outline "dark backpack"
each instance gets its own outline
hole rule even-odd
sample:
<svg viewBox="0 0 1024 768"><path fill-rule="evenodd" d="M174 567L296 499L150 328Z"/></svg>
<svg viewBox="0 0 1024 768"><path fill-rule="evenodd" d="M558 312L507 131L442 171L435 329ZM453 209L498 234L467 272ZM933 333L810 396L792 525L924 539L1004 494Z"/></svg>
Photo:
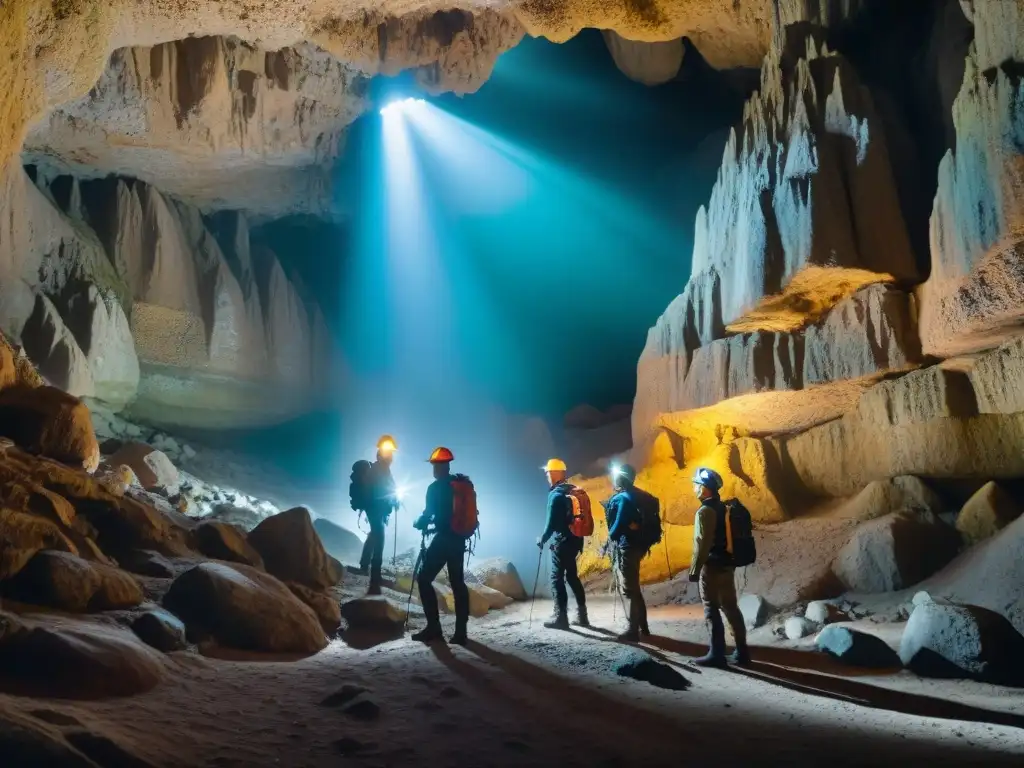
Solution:
<svg viewBox="0 0 1024 768"><path fill-rule="evenodd" d="M723 501L726 511L726 549L731 555L733 567L745 567L753 564L756 560L756 550L753 532L752 519L750 513L740 501L734 498Z"/></svg>
<svg viewBox="0 0 1024 768"><path fill-rule="evenodd" d="M372 466L370 462L365 460L358 460L352 466L349 491L351 509L366 512L371 502L371 489L372 481L371 474Z"/></svg>
<svg viewBox="0 0 1024 768"><path fill-rule="evenodd" d="M638 511L640 518L639 545L643 551L647 552L662 540L662 523L660 513L660 500L655 496L646 492L636 493Z"/></svg>

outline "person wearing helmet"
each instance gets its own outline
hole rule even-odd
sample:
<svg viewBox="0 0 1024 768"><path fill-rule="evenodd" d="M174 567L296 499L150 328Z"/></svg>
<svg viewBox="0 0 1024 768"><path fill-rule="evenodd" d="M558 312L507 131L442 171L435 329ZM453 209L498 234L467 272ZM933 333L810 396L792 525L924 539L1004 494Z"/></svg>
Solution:
<svg viewBox="0 0 1024 768"><path fill-rule="evenodd" d="M750 659L746 639L746 630L743 617L738 605L734 576L736 572L727 548L726 527L727 510L719 495L723 484L721 476L713 470L699 467L693 478L693 490L701 504L695 519L693 551L689 580L698 584L710 637L710 647L706 655L697 659L695 663L700 666L724 667L729 660L739 665L747 665ZM721 616L723 612L728 621L735 639L735 650L731 657L726 656L725 628Z"/></svg>
<svg viewBox="0 0 1024 768"><path fill-rule="evenodd" d="M573 486L566 482L567 468L564 462L552 457L543 468L549 484L546 524L543 534L536 541L538 548L543 548L550 539L551 565L550 583L555 602L553 615L543 626L550 629L570 629L567 614L567 582L574 595L577 611L574 623L579 626L589 626L584 588L577 572L577 560L583 549L584 539L572 534L569 527L573 508L569 494Z"/></svg>
<svg viewBox="0 0 1024 768"><path fill-rule="evenodd" d="M377 442L376 461L371 464L369 472L368 504L365 513L370 527L370 531L364 543L360 563L359 574L370 574L369 594L380 594L381 586L381 571L387 524L390 515L398 506L395 483L391 473L391 466L394 454L397 450L397 442L389 435L383 435Z"/></svg>
<svg viewBox="0 0 1024 768"><path fill-rule="evenodd" d="M450 466L455 457L446 447L437 447L428 460L432 464L434 480L427 488L425 510L413 526L425 534L432 531L435 535L424 553L417 580L418 589L427 624L424 629L412 635L412 640L427 643L443 638L436 594L432 582L446 566L455 604L456 630L450 641L454 644L466 645L469 610L469 595L464 576L464 558L467 541L453 533L451 523L455 499Z"/></svg>
<svg viewBox="0 0 1024 768"><path fill-rule="evenodd" d="M646 606L640 584L640 564L646 553L641 540L641 506L652 503L653 499L647 492L635 486L636 470L628 464L613 467L611 477L616 493L605 504L606 516L609 528L608 539L601 553L606 554L609 546L613 547L612 559L619 590L623 598L628 602L627 615L628 625L626 631L617 636L620 640L637 641L641 635L650 636Z"/></svg>

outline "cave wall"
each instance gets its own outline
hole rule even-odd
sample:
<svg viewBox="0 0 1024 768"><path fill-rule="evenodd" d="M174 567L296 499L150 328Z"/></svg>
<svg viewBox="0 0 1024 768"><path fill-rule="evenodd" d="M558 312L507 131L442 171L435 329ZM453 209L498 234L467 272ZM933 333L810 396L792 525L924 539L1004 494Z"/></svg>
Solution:
<svg viewBox="0 0 1024 768"><path fill-rule="evenodd" d="M762 90L748 102L743 123L727 151L710 204L698 217L693 277L652 329L638 367L638 388L633 414L634 460L645 466L640 483L659 491L673 524L690 526L697 504L688 494L688 479L697 465L713 466L725 476L726 492L743 500L762 524L801 516L823 498L847 498L873 483L911 474L939 483L1013 481L1023 476L1020 383L1024 335L1020 330L1024 268L1021 246L1021 139L1020 63L1024 57L1024 3L962 2L956 21L949 6L931 18L930 31L907 56L930 58L934 75L920 101L936 108L932 148L950 144L936 169L926 261L907 234L907 219L920 226L884 141L894 132L851 59L816 42L828 38L828 31L802 22L777 35L762 69ZM962 22L974 28L962 67L934 65L935 50L949 50L962 33ZM837 138L857 153L829 162ZM944 84L952 70L963 74L954 100ZM828 78L812 76L827 61Z"/></svg>

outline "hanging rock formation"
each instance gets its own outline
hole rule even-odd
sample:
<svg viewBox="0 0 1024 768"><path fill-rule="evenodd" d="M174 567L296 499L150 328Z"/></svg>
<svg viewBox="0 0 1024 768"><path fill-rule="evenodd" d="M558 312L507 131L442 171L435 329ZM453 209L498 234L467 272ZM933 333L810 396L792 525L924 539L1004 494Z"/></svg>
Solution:
<svg viewBox="0 0 1024 768"><path fill-rule="evenodd" d="M126 48L115 51L97 84L84 96L56 109L31 129L25 143L26 161L51 166L54 171L84 178L114 174L136 178L158 186L164 192L206 210L241 209L263 216L280 216L295 212L328 213L330 209L330 168L344 145L344 130L366 107L367 76L308 43L275 51L262 50L234 38L189 38L151 47Z"/></svg>

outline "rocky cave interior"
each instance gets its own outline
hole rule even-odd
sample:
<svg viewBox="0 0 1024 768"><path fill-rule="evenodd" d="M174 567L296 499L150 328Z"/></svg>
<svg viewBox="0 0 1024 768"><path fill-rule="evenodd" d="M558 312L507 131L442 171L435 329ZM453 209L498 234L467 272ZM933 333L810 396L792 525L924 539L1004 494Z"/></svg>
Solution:
<svg viewBox="0 0 1024 768"><path fill-rule="evenodd" d="M843 765L907 763L1021 765L1024 751L1024 250L1024 0L500 0L494 2L251 0L16 0L0 7L0 213L0 764L16 766L186 766L467 764L670 765L681 759ZM422 647L406 635L424 616L411 576L419 538L409 525L426 483L422 460L436 443L449 443L480 492L482 538L469 567L473 642L465 649ZM738 674L692 667L707 640L699 595L687 578L697 506L689 480L697 466L713 467L754 518L759 560L737 576L755 663ZM561 632L538 628L552 601L533 540L543 526L545 487L538 465L558 454L595 502L596 528L579 561L596 630ZM654 635L639 646L608 641L623 618L602 546L610 462L629 461L661 503L665 536L640 567ZM348 502L348 467L385 431L400 440L396 477L412 491L388 536L384 595L366 596L366 578L352 572L366 536ZM380 108L404 98L420 100L428 118L388 124ZM444 570L434 586L449 624L453 597Z"/></svg>

